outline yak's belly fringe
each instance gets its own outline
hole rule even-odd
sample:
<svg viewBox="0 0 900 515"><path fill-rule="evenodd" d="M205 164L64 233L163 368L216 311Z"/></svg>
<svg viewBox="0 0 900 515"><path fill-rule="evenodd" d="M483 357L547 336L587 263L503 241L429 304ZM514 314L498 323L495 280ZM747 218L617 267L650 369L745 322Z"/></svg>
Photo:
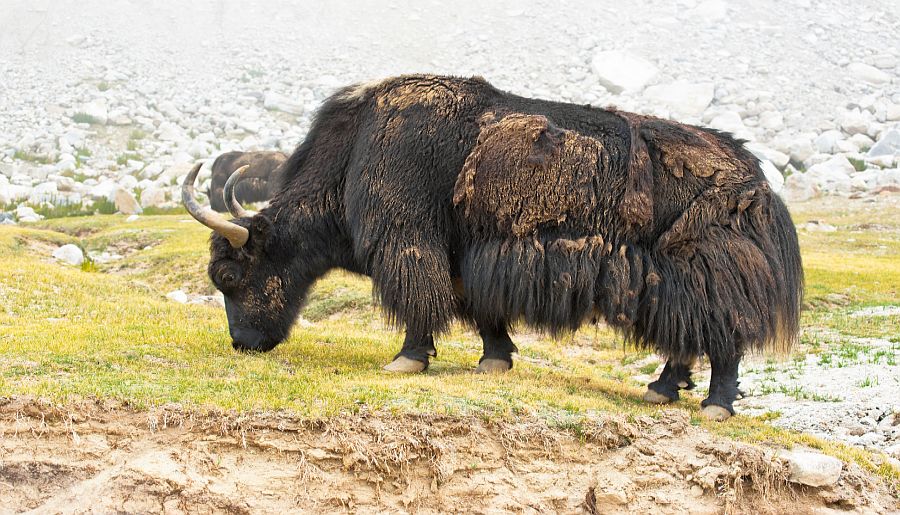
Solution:
<svg viewBox="0 0 900 515"><path fill-rule="evenodd" d="M667 357L686 363L704 354L711 356L739 356L751 347L759 348L775 340L783 323L785 302L772 269L772 263L753 239L729 228L710 227L702 239L680 248L677 254L658 251L649 252L636 246L624 245L613 251L609 245L585 245L581 247L557 243L564 240L536 241L519 239L481 242L470 250L463 264L463 281L469 309L483 319L499 321L521 321L554 334L575 330L597 312L634 343L654 350Z"/></svg>
<svg viewBox="0 0 900 515"><path fill-rule="evenodd" d="M482 241L473 246L465 257L462 268L463 281L468 310L482 319L499 323L523 321L529 325L557 334L575 330L592 316L598 276L602 269L603 257L610 251L599 236L575 240L563 239L542 241L519 239Z"/></svg>

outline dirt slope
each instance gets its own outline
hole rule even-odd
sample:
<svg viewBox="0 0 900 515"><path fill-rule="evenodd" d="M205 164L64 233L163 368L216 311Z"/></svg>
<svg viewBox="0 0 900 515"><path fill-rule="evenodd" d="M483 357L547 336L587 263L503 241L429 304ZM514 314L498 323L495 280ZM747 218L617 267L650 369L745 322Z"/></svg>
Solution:
<svg viewBox="0 0 900 515"><path fill-rule="evenodd" d="M208 513L307 512L626 513L643 512L666 513L821 513L835 508L887 513L900 507L885 485L853 466L846 466L839 485L829 490L800 489L786 482L784 468L769 449L723 441L690 424L683 411L666 411L658 421L649 417L631 422L603 415L578 438L537 421L491 422L475 418L395 416L384 413L365 413L317 422L302 421L280 413L244 415L186 412L174 406L144 413L116 405L86 402L61 409L28 399L0 399L0 513L50 513Z"/></svg>

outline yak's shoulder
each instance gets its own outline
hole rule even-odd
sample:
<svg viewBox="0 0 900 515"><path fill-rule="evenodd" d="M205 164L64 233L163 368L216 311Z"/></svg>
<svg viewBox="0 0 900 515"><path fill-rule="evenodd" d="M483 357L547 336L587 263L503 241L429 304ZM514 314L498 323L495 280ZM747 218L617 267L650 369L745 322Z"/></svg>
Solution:
<svg viewBox="0 0 900 515"><path fill-rule="evenodd" d="M404 75L351 85L341 89L332 96L330 100L337 103L348 104L363 103L374 101L379 108L384 106L404 108L419 104L426 105L448 101L460 101L487 93L497 93L496 89L481 76L462 77L442 75L416 74L414 75Z"/></svg>

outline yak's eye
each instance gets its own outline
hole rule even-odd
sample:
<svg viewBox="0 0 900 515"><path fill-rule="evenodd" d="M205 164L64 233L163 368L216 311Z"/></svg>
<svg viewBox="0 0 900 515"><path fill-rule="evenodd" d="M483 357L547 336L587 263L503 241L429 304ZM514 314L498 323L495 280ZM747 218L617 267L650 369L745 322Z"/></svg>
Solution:
<svg viewBox="0 0 900 515"><path fill-rule="evenodd" d="M239 270L236 270L232 265L221 270L218 275L218 283L221 288L230 288L236 286L239 279Z"/></svg>

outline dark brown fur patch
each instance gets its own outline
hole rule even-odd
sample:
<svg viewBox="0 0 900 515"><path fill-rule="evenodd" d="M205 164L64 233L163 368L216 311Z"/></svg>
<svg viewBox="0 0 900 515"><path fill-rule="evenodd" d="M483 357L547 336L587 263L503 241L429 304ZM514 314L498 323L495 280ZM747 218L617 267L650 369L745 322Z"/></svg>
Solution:
<svg viewBox="0 0 900 515"><path fill-rule="evenodd" d="M482 128L475 147L466 160L455 187L453 200L455 205L463 207L467 218L476 224L521 238L535 234L540 226L558 225L572 217L585 219L590 215L585 211L595 204L590 184L597 172L603 147L600 141L556 127L544 116L514 113L490 122Z"/></svg>

